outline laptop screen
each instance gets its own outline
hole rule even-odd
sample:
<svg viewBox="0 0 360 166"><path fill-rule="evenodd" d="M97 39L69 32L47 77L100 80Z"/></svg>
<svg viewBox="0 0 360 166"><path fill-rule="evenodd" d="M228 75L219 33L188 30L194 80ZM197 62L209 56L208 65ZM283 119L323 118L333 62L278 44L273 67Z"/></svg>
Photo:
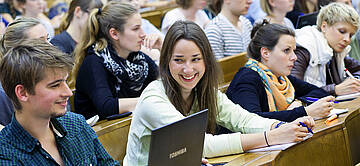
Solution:
<svg viewBox="0 0 360 166"><path fill-rule="evenodd" d="M317 18L318 12L313 12L315 13L306 14L298 17L296 28L296 29L300 29L305 26L312 25L316 25Z"/></svg>
<svg viewBox="0 0 360 166"><path fill-rule="evenodd" d="M208 109L195 113L185 118L175 122L156 129L152 131L149 154L148 165L150 166L169 165L173 166L196 165L201 165L201 160L203 151L204 139L206 130L208 114Z"/></svg>

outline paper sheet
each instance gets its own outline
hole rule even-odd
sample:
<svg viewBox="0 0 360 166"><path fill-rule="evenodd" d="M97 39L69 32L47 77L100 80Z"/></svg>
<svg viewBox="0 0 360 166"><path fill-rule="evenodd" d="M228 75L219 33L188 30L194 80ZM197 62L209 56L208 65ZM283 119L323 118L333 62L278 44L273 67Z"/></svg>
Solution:
<svg viewBox="0 0 360 166"><path fill-rule="evenodd" d="M274 145L267 147L259 148L246 151L247 152L258 152L271 151L280 150L284 150L298 143L299 142L292 142L294 143L290 143L284 144ZM312 137L314 135L310 133L308 133L306 137L303 139L305 140Z"/></svg>
<svg viewBox="0 0 360 166"><path fill-rule="evenodd" d="M337 115L344 113L348 112L348 111L347 107L346 109L337 109L335 108L331 110L329 115L326 117L329 117L335 114L339 114Z"/></svg>
<svg viewBox="0 0 360 166"><path fill-rule="evenodd" d="M358 97L360 97L360 92L356 93L354 93L346 95L337 96L335 99L336 100L345 100L354 99Z"/></svg>

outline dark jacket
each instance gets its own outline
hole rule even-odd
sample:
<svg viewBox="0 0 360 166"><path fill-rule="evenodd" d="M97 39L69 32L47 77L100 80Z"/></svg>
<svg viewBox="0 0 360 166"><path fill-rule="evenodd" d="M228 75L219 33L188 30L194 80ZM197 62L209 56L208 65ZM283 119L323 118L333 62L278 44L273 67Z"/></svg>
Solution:
<svg viewBox="0 0 360 166"><path fill-rule="evenodd" d="M241 105L245 109L249 111L257 114L263 117L281 120L282 121L290 122L300 117L307 115L305 110L303 106L295 108L292 110L285 110L274 112L269 112L268 101L264 83L263 83L259 74L253 70L249 68L241 67L234 77L226 93L229 99L235 103ZM312 97L321 98L329 95L322 89L298 79L292 76L288 76L289 79L293 86L295 90L295 98L300 100L306 102L305 97Z"/></svg>
<svg viewBox="0 0 360 166"><path fill-rule="evenodd" d="M151 58L146 55L145 56L147 62L149 67L148 75L144 82L141 90L136 93L129 90L129 87L123 86L125 85L120 85L120 91L117 95L115 85L117 81L116 77L109 71L108 71L103 63L103 59L99 57L93 52L89 52L87 56L85 57L77 75L75 88L76 88L75 96L74 98L75 112L84 115L86 119L93 117L91 116L99 115L100 119L104 119L105 117L119 113L119 105L118 98L128 98L139 97L141 93L146 87L148 84L154 80L156 80L159 74L157 65L155 63ZM120 63L120 58L113 49L108 49L111 53L112 58ZM138 54L138 52L133 52L128 56L132 56L132 54Z"/></svg>

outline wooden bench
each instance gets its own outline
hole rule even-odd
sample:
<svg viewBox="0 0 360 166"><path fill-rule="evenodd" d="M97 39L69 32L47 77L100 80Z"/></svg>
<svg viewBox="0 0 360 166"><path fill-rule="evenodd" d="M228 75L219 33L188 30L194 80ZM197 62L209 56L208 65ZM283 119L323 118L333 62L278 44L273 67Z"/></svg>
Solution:
<svg viewBox="0 0 360 166"><path fill-rule="evenodd" d="M132 118L132 116L127 117L123 118L107 121L109 120L103 120L99 122L94 126L92 127L96 133L101 143L105 149L110 155L112 158L119 161L121 165L122 165L124 157L125 157L127 144L128 136L129 131Z"/></svg>
<svg viewBox="0 0 360 166"><path fill-rule="evenodd" d="M227 89L233 78L240 68L244 66L248 60L248 58L246 52L244 52L239 54L231 56L230 56L217 60L217 61L219 64L223 74L223 81L221 81L219 87L220 91L225 92L226 92Z"/></svg>
<svg viewBox="0 0 360 166"><path fill-rule="evenodd" d="M173 9L177 7L177 4L176 6L175 1L169 1L169 3L165 6L159 6L157 7L153 10L151 10L144 12L141 13L142 18L143 18L150 21L151 23L159 29L160 29L161 25L161 20L162 18L168 11Z"/></svg>

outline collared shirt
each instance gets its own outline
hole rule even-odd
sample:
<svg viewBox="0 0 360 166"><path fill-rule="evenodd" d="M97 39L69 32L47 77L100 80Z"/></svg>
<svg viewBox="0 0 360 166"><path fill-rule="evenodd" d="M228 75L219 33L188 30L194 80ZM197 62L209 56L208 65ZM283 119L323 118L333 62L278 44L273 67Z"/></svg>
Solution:
<svg viewBox="0 0 360 166"><path fill-rule="evenodd" d="M113 160L109 154L105 150L99 141L96 134L81 115L69 112L67 112L64 116L54 119L56 118L51 119L51 122L53 129L58 150L65 165L79 165L83 166L88 165L120 165L117 161ZM35 138L30 135L18 122L13 115L11 123L4 128L0 133L0 166L13 165L58 165L57 163L46 150L42 148L41 143Z"/></svg>

